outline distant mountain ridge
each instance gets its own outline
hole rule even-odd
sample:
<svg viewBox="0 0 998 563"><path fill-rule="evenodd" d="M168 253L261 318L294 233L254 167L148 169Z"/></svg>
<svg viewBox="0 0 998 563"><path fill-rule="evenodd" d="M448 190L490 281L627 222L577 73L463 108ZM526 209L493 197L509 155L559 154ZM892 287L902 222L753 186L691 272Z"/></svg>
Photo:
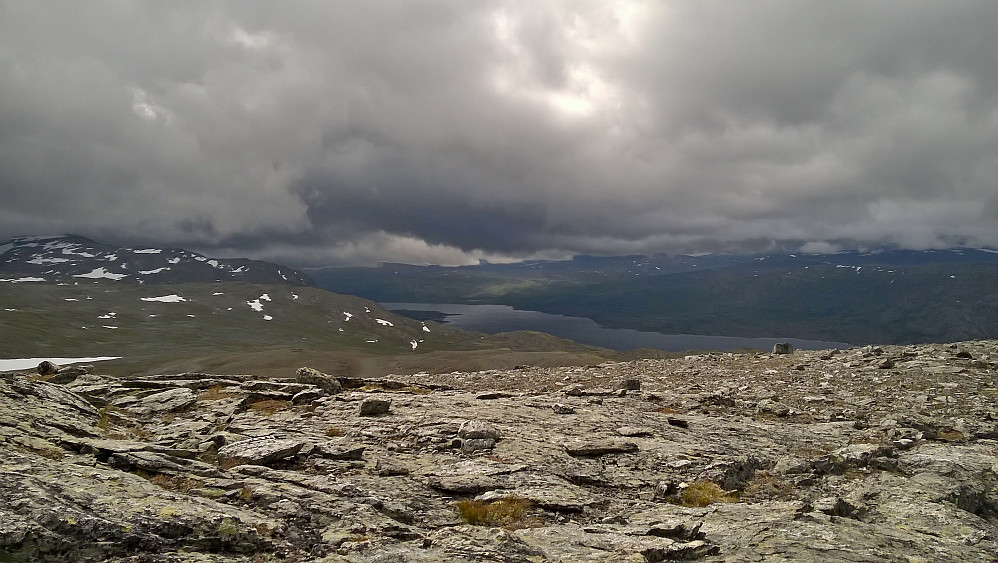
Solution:
<svg viewBox="0 0 998 563"><path fill-rule="evenodd" d="M100 243L75 235L16 237L0 245L0 282L42 282L81 283L89 281L106 280L144 284L202 283L235 281L262 284L277 284L297 286L316 286L310 277L292 268L264 261L245 259L217 259L179 248L163 248L151 246L119 247Z"/></svg>
<svg viewBox="0 0 998 563"><path fill-rule="evenodd" d="M744 255L579 257L566 261L546 261L454 267L384 264L375 268L330 268L310 271L320 287L383 302L502 304L525 310L588 318L604 326L665 333L727 336L790 337L861 344L912 343L998 338L998 251L991 249L957 248L921 251L886 249L873 252L803 253Z"/></svg>

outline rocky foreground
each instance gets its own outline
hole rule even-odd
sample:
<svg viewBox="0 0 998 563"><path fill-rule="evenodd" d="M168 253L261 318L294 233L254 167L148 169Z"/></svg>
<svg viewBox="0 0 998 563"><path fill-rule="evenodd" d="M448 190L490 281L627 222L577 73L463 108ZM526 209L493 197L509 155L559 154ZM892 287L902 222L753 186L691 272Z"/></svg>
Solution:
<svg viewBox="0 0 998 563"><path fill-rule="evenodd" d="M826 561L998 561L998 365L998 341L783 354L711 354L583 367L401 376L375 380L336 379L311 369L289 370L285 379L187 374L121 380L70 367L49 375L0 373L0 560L223 561Z"/></svg>

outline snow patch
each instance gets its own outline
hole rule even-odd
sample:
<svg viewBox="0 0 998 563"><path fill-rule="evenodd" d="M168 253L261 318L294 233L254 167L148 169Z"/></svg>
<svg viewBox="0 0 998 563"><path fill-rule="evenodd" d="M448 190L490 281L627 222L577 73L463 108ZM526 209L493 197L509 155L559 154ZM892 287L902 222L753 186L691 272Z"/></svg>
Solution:
<svg viewBox="0 0 998 563"><path fill-rule="evenodd" d="M247 271L247 270L245 266L241 266L237 268L233 270L232 269L232 273L241 273Z"/></svg>
<svg viewBox="0 0 998 563"><path fill-rule="evenodd" d="M117 326L103 325L101 326L106 329L115 329L119 328Z"/></svg>
<svg viewBox="0 0 998 563"><path fill-rule="evenodd" d="M137 254L158 254L162 252L162 249L151 248L146 249L138 249L132 250L132 253Z"/></svg>
<svg viewBox="0 0 998 563"><path fill-rule="evenodd" d="M24 278L12 279L0 279L0 282L20 283L23 282L42 282L47 281L43 278L35 277L22 277Z"/></svg>
<svg viewBox="0 0 998 563"><path fill-rule="evenodd" d="M268 301L268 302L272 301L269 295L270 294L265 293L261 295L259 299L264 301Z"/></svg>
<svg viewBox="0 0 998 563"><path fill-rule="evenodd" d="M119 280L122 278L126 277L126 274L121 274L109 272L102 267L100 267L86 274L74 275L73 277L83 278L98 279L103 278L115 280Z"/></svg>
<svg viewBox="0 0 998 563"><path fill-rule="evenodd" d="M298 294L292 293L291 292L292 300L298 300L299 298Z"/></svg>
<svg viewBox="0 0 998 563"><path fill-rule="evenodd" d="M250 306L250 308L257 312L261 312L263 309L263 305L258 298L254 300L245 302Z"/></svg>
<svg viewBox="0 0 998 563"><path fill-rule="evenodd" d="M117 255L115 254L105 255L105 260L110 261L116 261L117 259Z"/></svg>
<svg viewBox="0 0 998 563"><path fill-rule="evenodd" d="M273 317L269 315L264 315L263 318L264 320L269 321L273 319Z"/></svg>
<svg viewBox="0 0 998 563"><path fill-rule="evenodd" d="M374 320L379 324L386 326L394 326L393 323L389 322L389 321L378 318Z"/></svg>
<svg viewBox="0 0 998 563"><path fill-rule="evenodd" d="M422 329L423 331L428 333L431 332L429 328L424 324L422 327Z"/></svg>
<svg viewBox="0 0 998 563"><path fill-rule="evenodd" d="M6 359L0 359L0 371L20 370L34 368L43 361L47 360L62 366L79 363L86 363L118 359L121 357L84 357L82 358L28 358Z"/></svg>
<svg viewBox="0 0 998 563"><path fill-rule="evenodd" d="M39 265L61 263L68 262L71 260L64 258L52 258L36 257L30 260L25 263Z"/></svg>
<svg viewBox="0 0 998 563"><path fill-rule="evenodd" d="M157 297L141 298L142 301L153 302L159 302L170 303L183 302L188 301L181 296L174 294L169 295Z"/></svg>
<svg viewBox="0 0 998 563"><path fill-rule="evenodd" d="M140 271L137 273L144 275L148 275L155 274L159 273L163 271L168 271L172 269L168 267L161 267L151 270Z"/></svg>
<svg viewBox="0 0 998 563"><path fill-rule="evenodd" d="M177 264L180 262L180 258L179 257L176 257L169 259L166 261L170 264Z"/></svg>
<svg viewBox="0 0 998 563"><path fill-rule="evenodd" d="M345 312L344 310L343 314L345 317L345 321L349 321L354 315L348 312Z"/></svg>
<svg viewBox="0 0 998 563"><path fill-rule="evenodd" d="M410 343L412 350L416 350L418 344L416 340L411 340Z"/></svg>
<svg viewBox="0 0 998 563"><path fill-rule="evenodd" d="M220 266L217 260L210 260L206 263L211 266L216 268L220 268Z"/></svg>
<svg viewBox="0 0 998 563"><path fill-rule="evenodd" d="M212 294L213 296L224 295L224 292L216 292Z"/></svg>
<svg viewBox="0 0 998 563"><path fill-rule="evenodd" d="M107 314L98 316L99 319L111 319L115 317L116 316L116 312L108 312Z"/></svg>

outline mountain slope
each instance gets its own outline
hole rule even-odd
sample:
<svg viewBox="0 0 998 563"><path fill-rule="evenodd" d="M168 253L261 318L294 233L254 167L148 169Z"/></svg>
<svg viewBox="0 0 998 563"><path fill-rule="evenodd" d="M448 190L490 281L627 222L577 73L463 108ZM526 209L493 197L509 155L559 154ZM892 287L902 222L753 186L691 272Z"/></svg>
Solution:
<svg viewBox="0 0 998 563"><path fill-rule="evenodd" d="M121 356L112 369L125 373L161 373L165 371L211 371L221 373L286 373L289 365L312 365L340 375L375 375L513 366L518 364L559 365L598 363L616 354L538 333L485 335L392 314L371 301L314 288L240 283L141 285L104 280L87 284L0 283L0 358Z"/></svg>
<svg viewBox="0 0 998 563"><path fill-rule="evenodd" d="M18 237L0 245L0 280L10 282L53 281L65 283L81 283L99 280L110 280L143 284L200 283L231 281L267 284L287 284L297 286L315 286L308 276L288 267L261 261L245 259L213 259L184 249L151 247L123 248L103 244L78 236L66 235L46 237Z"/></svg>
<svg viewBox="0 0 998 563"><path fill-rule="evenodd" d="M908 343L998 338L998 253L992 250L958 249L943 251L893 251L823 255L707 256L587 258L561 262L451 268L387 265L377 268L326 269L315 273L320 285L335 291L346 291L380 301L502 304L528 310L590 318L605 326L667 333L749 337L783 335L807 339L864 343Z"/></svg>

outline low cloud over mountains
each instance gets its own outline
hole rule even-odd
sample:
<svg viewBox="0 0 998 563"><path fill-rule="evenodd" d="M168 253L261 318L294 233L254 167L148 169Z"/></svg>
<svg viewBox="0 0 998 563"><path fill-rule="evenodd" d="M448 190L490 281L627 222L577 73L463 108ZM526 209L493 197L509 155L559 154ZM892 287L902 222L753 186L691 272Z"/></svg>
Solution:
<svg viewBox="0 0 998 563"><path fill-rule="evenodd" d="M195 6L97 2L74 8L36 3L0 3L0 240L23 234L73 232L125 244L162 243L306 265L395 261L454 263L587 253L692 252L809 244L824 248L887 244L907 247L998 246L998 155L997 6L992 2L840 2L817 5L768 0L739 6L724 2L362 3L290 5L270 2L206 3Z"/></svg>

